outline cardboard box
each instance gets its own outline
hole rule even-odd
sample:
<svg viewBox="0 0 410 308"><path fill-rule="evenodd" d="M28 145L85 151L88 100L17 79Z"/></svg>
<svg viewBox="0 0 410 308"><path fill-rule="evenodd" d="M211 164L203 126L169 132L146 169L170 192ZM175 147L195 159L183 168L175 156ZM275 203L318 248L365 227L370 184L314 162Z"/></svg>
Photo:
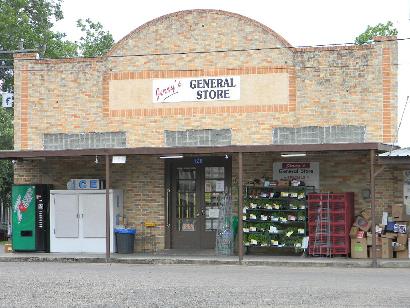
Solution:
<svg viewBox="0 0 410 308"><path fill-rule="evenodd" d="M368 246L372 246L372 235L371 233L367 233L367 244ZM381 244L381 238L380 236L376 234L376 244L377 246L381 246L382 242Z"/></svg>
<svg viewBox="0 0 410 308"><path fill-rule="evenodd" d="M384 259L388 259L393 258L393 254L392 239L388 238L382 238L382 258Z"/></svg>
<svg viewBox="0 0 410 308"><path fill-rule="evenodd" d="M10 243L6 243L5 245L4 243L4 252L7 253L12 252L12 245Z"/></svg>
<svg viewBox="0 0 410 308"><path fill-rule="evenodd" d="M353 225L354 226L358 227L361 230L366 231L370 230L371 226L371 221L369 221L360 216L357 216Z"/></svg>
<svg viewBox="0 0 410 308"><path fill-rule="evenodd" d="M386 233L381 235L382 238L387 238L396 240L394 239L396 239L398 234L397 233L387 232Z"/></svg>
<svg viewBox="0 0 410 308"><path fill-rule="evenodd" d="M405 250L396 252L396 258L399 259L409 259L409 250L407 249Z"/></svg>
<svg viewBox="0 0 410 308"><path fill-rule="evenodd" d="M278 186L289 186L289 180L279 180L278 182Z"/></svg>
<svg viewBox="0 0 410 308"><path fill-rule="evenodd" d="M359 259L368 258L367 243L366 239L365 238L363 239L351 239L351 257L354 258Z"/></svg>
<svg viewBox="0 0 410 308"><path fill-rule="evenodd" d="M398 205L392 205L392 216L394 221L409 221L410 219L410 218L406 213L406 207L401 204L396 204Z"/></svg>
<svg viewBox="0 0 410 308"><path fill-rule="evenodd" d="M391 243L393 244L393 251L396 252L403 251L407 249L407 245L406 244L402 244L395 242Z"/></svg>
<svg viewBox="0 0 410 308"><path fill-rule="evenodd" d="M365 233L366 232L361 230L357 232L357 238L366 238Z"/></svg>
<svg viewBox="0 0 410 308"><path fill-rule="evenodd" d="M360 217L361 216L365 219L369 221L370 219L371 221L371 208L365 208L367 209L363 209L360 213Z"/></svg>
<svg viewBox="0 0 410 308"><path fill-rule="evenodd" d="M350 230L349 236L351 237L349 238L357 238L357 234L359 230L359 228L355 226L352 226Z"/></svg>
<svg viewBox="0 0 410 308"><path fill-rule="evenodd" d="M381 224L385 226L387 225L388 221L388 212L383 212L382 215L382 222Z"/></svg>
<svg viewBox="0 0 410 308"><path fill-rule="evenodd" d="M394 225L394 232L402 234L406 234L407 232L407 226L408 222L406 221L396 221Z"/></svg>
<svg viewBox="0 0 410 308"><path fill-rule="evenodd" d="M376 258L382 258L382 247L380 246L376 246ZM369 254L370 258L373 258L373 249L374 248L370 247L367 249L369 250Z"/></svg>
<svg viewBox="0 0 410 308"><path fill-rule="evenodd" d="M406 234L398 234L397 237L397 243L401 244L406 245L408 241L408 235Z"/></svg>
<svg viewBox="0 0 410 308"><path fill-rule="evenodd" d="M388 232L394 232L395 221L394 223L394 221L390 221L389 223L388 221L385 227L385 230Z"/></svg>

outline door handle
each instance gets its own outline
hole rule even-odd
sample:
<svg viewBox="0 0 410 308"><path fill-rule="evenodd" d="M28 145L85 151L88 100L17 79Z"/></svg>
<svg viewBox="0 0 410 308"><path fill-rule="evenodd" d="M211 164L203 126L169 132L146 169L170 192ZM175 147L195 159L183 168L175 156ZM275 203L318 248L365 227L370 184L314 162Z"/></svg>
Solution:
<svg viewBox="0 0 410 308"><path fill-rule="evenodd" d="M170 188L167 188L166 194L167 192L166 201L166 227L169 228L170 228L169 215L169 199L170 201L169 195L171 191Z"/></svg>
<svg viewBox="0 0 410 308"><path fill-rule="evenodd" d="M205 210L203 209L202 208L199 212L199 214L198 212L196 216L199 217L200 215L204 216L205 214Z"/></svg>

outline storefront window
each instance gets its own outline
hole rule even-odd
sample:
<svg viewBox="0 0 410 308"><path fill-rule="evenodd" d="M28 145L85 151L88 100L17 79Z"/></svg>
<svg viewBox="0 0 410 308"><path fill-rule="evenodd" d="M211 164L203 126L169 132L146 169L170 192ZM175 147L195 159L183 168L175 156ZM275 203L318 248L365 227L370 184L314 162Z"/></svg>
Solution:
<svg viewBox="0 0 410 308"><path fill-rule="evenodd" d="M206 210L205 231L214 231L217 229L217 225L219 214L220 203L224 193L225 189L225 167L205 167L205 206Z"/></svg>

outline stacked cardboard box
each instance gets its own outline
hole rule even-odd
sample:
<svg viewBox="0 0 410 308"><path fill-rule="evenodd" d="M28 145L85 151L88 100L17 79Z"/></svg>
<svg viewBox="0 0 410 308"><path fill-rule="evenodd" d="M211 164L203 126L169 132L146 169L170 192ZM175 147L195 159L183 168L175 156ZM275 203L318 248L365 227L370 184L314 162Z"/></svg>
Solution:
<svg viewBox="0 0 410 308"><path fill-rule="evenodd" d="M396 240L393 244L393 250L396 258L401 259L409 259L408 242L408 226L410 218L406 213L406 207L402 205L392 205L392 213L393 233L397 234Z"/></svg>
<svg viewBox="0 0 410 308"><path fill-rule="evenodd" d="M4 252L7 253L12 252L12 245L10 243L6 243L5 245L4 243Z"/></svg>
<svg viewBox="0 0 410 308"><path fill-rule="evenodd" d="M359 216L357 216L350 231L351 243L351 257L354 258L360 258L358 259L368 258L368 252L367 245L366 232L371 229L371 220L370 209L366 209L361 212Z"/></svg>
<svg viewBox="0 0 410 308"><path fill-rule="evenodd" d="M382 224L376 226L376 254L377 258L391 258L395 257L399 259L409 259L409 251L408 249L410 241L408 237L408 225L410 217L406 215L405 207L402 205L393 205L391 215L387 212L383 213ZM370 209L365 209L357 216L350 233L351 239L351 258L368 258L368 256L373 257L373 251L372 247L373 243L372 234L373 233L369 232L371 223L370 216Z"/></svg>

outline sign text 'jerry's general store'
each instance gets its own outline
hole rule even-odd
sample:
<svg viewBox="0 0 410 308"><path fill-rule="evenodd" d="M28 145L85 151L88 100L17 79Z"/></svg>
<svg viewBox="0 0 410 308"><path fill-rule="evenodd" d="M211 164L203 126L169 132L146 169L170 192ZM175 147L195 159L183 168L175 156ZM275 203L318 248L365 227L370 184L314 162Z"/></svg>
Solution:
<svg viewBox="0 0 410 308"><path fill-rule="evenodd" d="M180 79L167 79L153 80L153 99L154 103L183 102L207 101L230 100L240 100L240 77L236 76L232 76L224 77L220 76L218 77L184 78Z"/></svg>

